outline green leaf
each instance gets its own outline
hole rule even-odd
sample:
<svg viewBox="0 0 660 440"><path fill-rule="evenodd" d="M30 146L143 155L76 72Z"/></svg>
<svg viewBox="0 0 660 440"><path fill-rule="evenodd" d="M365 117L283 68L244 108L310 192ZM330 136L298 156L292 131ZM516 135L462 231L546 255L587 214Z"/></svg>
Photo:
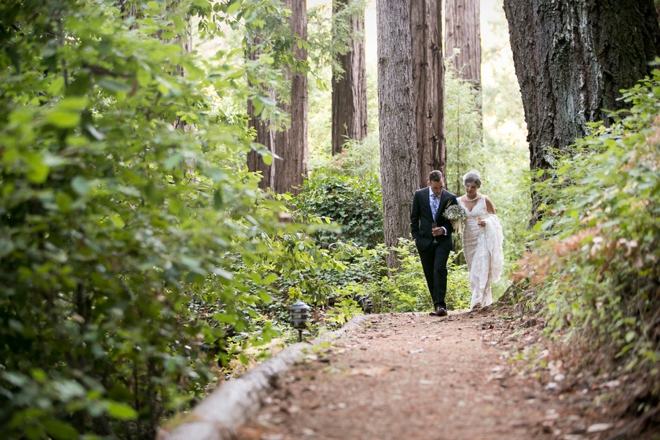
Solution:
<svg viewBox="0 0 660 440"><path fill-rule="evenodd" d="M234 278L234 274L228 271L217 267L213 269L213 274L222 278L226 280L233 280Z"/></svg>
<svg viewBox="0 0 660 440"><path fill-rule="evenodd" d="M72 179L71 184L72 189L79 195L84 196L88 194L89 190L89 182L83 176L77 176Z"/></svg>
<svg viewBox="0 0 660 440"><path fill-rule="evenodd" d="M52 437L57 440L72 440L78 438L78 431L70 425L61 421L54 419L47 419L43 421L44 427L47 433Z"/></svg>
<svg viewBox="0 0 660 440"><path fill-rule="evenodd" d="M146 69L140 69L137 73L137 78L138 84L142 87L148 87L151 82L152 77L150 72Z"/></svg>
<svg viewBox="0 0 660 440"><path fill-rule="evenodd" d="M227 8L227 14L232 14L239 10L242 5L240 1L236 0L232 2L231 2Z"/></svg>
<svg viewBox="0 0 660 440"><path fill-rule="evenodd" d="M238 357L240 362L244 365L247 365L249 362L248 358L242 353L240 353Z"/></svg>
<svg viewBox="0 0 660 440"><path fill-rule="evenodd" d="M84 129L95 139L99 141L103 141L106 137L103 133L99 132L92 124L84 124Z"/></svg>
<svg viewBox="0 0 660 440"><path fill-rule="evenodd" d="M218 210L222 209L223 205L223 198L222 193L220 189L216 189L214 193L214 209Z"/></svg>
<svg viewBox="0 0 660 440"><path fill-rule="evenodd" d="M125 223L119 214L113 214L110 218L112 222L116 228L121 229L125 227Z"/></svg>
<svg viewBox="0 0 660 440"><path fill-rule="evenodd" d="M164 164L164 169L166 170L170 170L174 169L177 165L179 165L183 157L184 156L180 153L175 153L167 158Z"/></svg>
<svg viewBox="0 0 660 440"><path fill-rule="evenodd" d="M13 242L9 239L8 238L0 237L0 258L10 254L15 248L15 246Z"/></svg>
<svg viewBox="0 0 660 440"><path fill-rule="evenodd" d="M175 197L171 197L173 198L168 198L168 204L169 212L170 212L176 215L180 215L186 211L186 207L184 202L179 199Z"/></svg>
<svg viewBox="0 0 660 440"><path fill-rule="evenodd" d="M80 72L75 80L70 83L66 90L66 96L84 96L90 89L91 84L91 80L90 75L86 72Z"/></svg>
<svg viewBox="0 0 660 440"><path fill-rule="evenodd" d="M55 200L58 207L61 212L70 212L73 201L71 197L68 193L63 192L59 192L56 196Z"/></svg>
<svg viewBox="0 0 660 440"><path fill-rule="evenodd" d="M131 87L121 82L111 79L107 78L103 78L98 81L98 85L103 88L109 91L113 92L122 93L126 93L130 91Z"/></svg>
<svg viewBox="0 0 660 440"><path fill-rule="evenodd" d="M59 110L55 110L46 115L45 121L59 128L71 128L75 127L79 124L80 120L80 114L67 111Z"/></svg>
<svg viewBox="0 0 660 440"><path fill-rule="evenodd" d="M49 173L49 167L45 163L44 158L36 154L25 154L24 156L27 161L29 166L29 170L27 174L28 179L34 183L44 183Z"/></svg>
<svg viewBox="0 0 660 440"><path fill-rule="evenodd" d="M20 373L8 372L3 372L2 375L3 379L18 387L22 387L26 385L29 381L28 377Z"/></svg>
<svg viewBox="0 0 660 440"><path fill-rule="evenodd" d="M65 111L78 113L85 109L88 103L88 99L85 97L67 97L62 100L58 105L58 109Z"/></svg>
<svg viewBox="0 0 660 440"><path fill-rule="evenodd" d="M268 153L262 155L262 159L265 165L271 166L274 160L274 156L272 154Z"/></svg>
<svg viewBox="0 0 660 440"><path fill-rule="evenodd" d="M217 313L213 315L213 319L219 322L222 322L230 324L234 324L238 321L235 315L233 315L222 313Z"/></svg>
<svg viewBox="0 0 660 440"><path fill-rule="evenodd" d="M264 106L262 101L259 99L254 98L253 97L252 102L254 109L254 115L256 116L260 115L262 111Z"/></svg>
<svg viewBox="0 0 660 440"><path fill-rule="evenodd" d="M108 413L111 417L116 418L122 420L131 420L137 418L137 412L130 406L126 404L118 402L109 401L105 401L105 408Z"/></svg>
<svg viewBox="0 0 660 440"><path fill-rule="evenodd" d="M64 86L64 79L62 76L58 76L53 80L48 88L48 93L51 95L59 95Z"/></svg>
<svg viewBox="0 0 660 440"><path fill-rule="evenodd" d="M268 284L272 284L274 282L278 279L278 276L275 274L273 273L269 273L263 280L263 284L268 285Z"/></svg>

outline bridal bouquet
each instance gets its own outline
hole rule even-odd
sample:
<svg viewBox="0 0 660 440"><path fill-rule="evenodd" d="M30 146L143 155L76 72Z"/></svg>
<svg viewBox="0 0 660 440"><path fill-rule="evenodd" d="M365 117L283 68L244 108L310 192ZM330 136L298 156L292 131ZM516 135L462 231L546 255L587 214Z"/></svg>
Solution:
<svg viewBox="0 0 660 440"><path fill-rule="evenodd" d="M455 204L448 207L444 212L444 217L451 221L453 223L462 220L466 218L466 214L464 209L459 205Z"/></svg>
<svg viewBox="0 0 660 440"><path fill-rule="evenodd" d="M455 204L446 208L444 212L444 217L451 221L453 227L458 234L462 234L462 222L467 216L465 211L459 204Z"/></svg>

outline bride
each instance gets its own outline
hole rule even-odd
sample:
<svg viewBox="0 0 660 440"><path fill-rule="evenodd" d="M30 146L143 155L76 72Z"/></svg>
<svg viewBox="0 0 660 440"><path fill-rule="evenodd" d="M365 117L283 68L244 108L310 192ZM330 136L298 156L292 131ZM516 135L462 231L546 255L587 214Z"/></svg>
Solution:
<svg viewBox="0 0 660 440"><path fill-rule="evenodd" d="M459 203L466 211L465 227L463 233L463 247L468 269L472 297L470 310L475 310L492 304L491 283L499 280L502 272L503 264L503 253L502 246L503 238L502 229L493 204L488 197L478 192L481 185L480 175L477 171L472 170L463 176L463 183L467 194L458 199Z"/></svg>

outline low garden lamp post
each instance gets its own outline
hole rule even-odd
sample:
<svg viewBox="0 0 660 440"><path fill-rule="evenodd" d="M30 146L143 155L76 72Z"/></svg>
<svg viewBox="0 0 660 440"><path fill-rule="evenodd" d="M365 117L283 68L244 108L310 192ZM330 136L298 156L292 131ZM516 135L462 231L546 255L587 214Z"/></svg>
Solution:
<svg viewBox="0 0 660 440"><path fill-rule="evenodd" d="M302 340L302 331L306 328L308 323L310 319L310 312L311 308L306 304L300 300L296 301L289 309L291 321L291 325L298 330L299 334L299 342L303 341Z"/></svg>

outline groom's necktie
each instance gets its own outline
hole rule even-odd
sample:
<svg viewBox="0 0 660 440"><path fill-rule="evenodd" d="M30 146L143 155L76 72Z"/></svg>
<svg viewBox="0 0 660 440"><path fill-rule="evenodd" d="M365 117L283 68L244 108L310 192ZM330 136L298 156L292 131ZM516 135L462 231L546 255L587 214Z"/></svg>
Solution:
<svg viewBox="0 0 660 440"><path fill-rule="evenodd" d="M433 219L435 222L435 220L439 206L439 197L434 194L431 198L431 207Z"/></svg>

